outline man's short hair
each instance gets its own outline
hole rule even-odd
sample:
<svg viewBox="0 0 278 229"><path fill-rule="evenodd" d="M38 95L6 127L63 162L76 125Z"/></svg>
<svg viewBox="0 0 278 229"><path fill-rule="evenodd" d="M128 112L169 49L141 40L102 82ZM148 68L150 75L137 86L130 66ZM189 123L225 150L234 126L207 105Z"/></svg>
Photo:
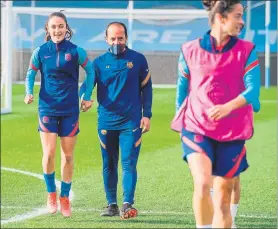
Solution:
<svg viewBox="0 0 278 229"><path fill-rule="evenodd" d="M127 33L127 29L124 23L116 21L112 22L107 25L105 34L107 38L107 31L110 26L114 24L116 24L122 26L124 28L125 36L128 37Z"/></svg>

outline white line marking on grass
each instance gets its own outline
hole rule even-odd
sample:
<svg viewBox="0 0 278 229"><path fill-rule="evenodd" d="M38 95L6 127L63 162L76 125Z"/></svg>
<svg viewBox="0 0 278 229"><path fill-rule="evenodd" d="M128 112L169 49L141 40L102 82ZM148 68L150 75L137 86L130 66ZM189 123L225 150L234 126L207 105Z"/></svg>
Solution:
<svg viewBox="0 0 278 229"><path fill-rule="evenodd" d="M149 214L168 215L193 215L193 213L191 212L184 212L166 211L161 211L143 210L139 210L139 214L144 214L142 215ZM252 214L240 214L236 217L246 218L250 218L269 219L277 219L277 216L265 215L258 214L260 215ZM103 210L104 209L90 208L72 208L73 212L102 212ZM12 206L1 206L2 209L8 208L22 209L26 209L27 207L22 206L18 207ZM33 208L34 212L36 210L39 210L39 208Z"/></svg>
<svg viewBox="0 0 278 229"><path fill-rule="evenodd" d="M189 212L184 212L166 211L161 211L143 210L138 210L139 214L149 214L174 215L193 215L193 213ZM239 214L238 217L245 218L252 218L269 219L277 219L277 216L263 215L249 214ZM78 212L102 212L103 210L95 208L73 208L73 211Z"/></svg>
<svg viewBox="0 0 278 229"><path fill-rule="evenodd" d="M12 223L25 220L28 219L34 218L48 213L48 212L47 208L41 208L28 212L25 213L20 215L17 215L6 220L2 220L1 218L1 225L8 224L8 223Z"/></svg>
<svg viewBox="0 0 278 229"><path fill-rule="evenodd" d="M138 210L139 214L150 214L173 215L193 215L193 213L189 212L184 212L166 211L161 211L143 210ZM243 214L239 214L238 217L247 218L252 218L269 219L277 219L277 217L275 216L261 215L249 214L251 215ZM73 211L78 212L102 212L103 210L95 208L73 208Z"/></svg>
<svg viewBox="0 0 278 229"><path fill-rule="evenodd" d="M30 207L24 206L2 206L1 204L1 209L30 209ZM36 209L38 208L33 208Z"/></svg>
<svg viewBox="0 0 278 229"><path fill-rule="evenodd" d="M193 213L189 212L190 213L186 212L180 212L168 211L170 212L166 211L154 211L149 210L145 211L139 211L139 213L146 214L157 214L180 215L193 215ZM277 217L275 216L261 215L249 214L251 215L243 214L239 214L238 217L247 218L255 218L272 219L277 219Z"/></svg>
<svg viewBox="0 0 278 229"><path fill-rule="evenodd" d="M1 218L1 225L21 221L28 219L34 218L48 213L48 211L46 207L42 208L39 208L35 209L32 211L28 212L18 215L12 217L6 220L2 220ZM5 167L1 167L1 170L17 173L23 174L29 176L31 176L37 178L41 180L45 180L44 179L43 175L21 170L10 168ZM58 190L59 190L61 186L61 182L55 179L55 183ZM70 197L69 195L70 200L73 200L74 194L71 190L70 193ZM3 208L2 205L1 208Z"/></svg>

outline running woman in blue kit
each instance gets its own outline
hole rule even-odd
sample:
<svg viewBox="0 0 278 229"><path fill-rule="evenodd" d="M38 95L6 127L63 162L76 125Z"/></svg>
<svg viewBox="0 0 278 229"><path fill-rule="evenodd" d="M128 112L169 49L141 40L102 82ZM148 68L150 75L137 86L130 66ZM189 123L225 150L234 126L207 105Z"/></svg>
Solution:
<svg viewBox="0 0 278 229"><path fill-rule="evenodd" d="M151 109L152 105L152 84L151 77L146 58L142 54L130 49L126 46L127 40L127 30L125 24L118 22L112 22L107 26L106 33L106 41L110 47L108 51L94 60L93 65L96 73L95 84L97 84L98 116L98 133L101 147L103 162L103 173L104 185L108 206L100 216L116 216L120 214L117 201L118 166L119 150L121 147L121 159L123 175L122 186L123 184L123 204L121 210L121 218L125 219L137 216L137 210L132 206L134 203L134 196L137 179L137 171L136 167L142 139L141 134L147 132L150 128L150 119L152 115ZM82 95L87 85L83 84L79 93Z"/></svg>
<svg viewBox="0 0 278 229"><path fill-rule="evenodd" d="M78 93L79 65L86 71L87 76L85 81L86 89L81 105L81 110L85 112L92 106L91 97L95 75L85 50L70 42L73 33L68 24L65 15L60 12L54 12L49 17L45 25L45 37L46 43L35 49L32 55L29 68L26 77L26 95L24 101L27 104L33 103L34 95L33 91L35 78L38 70L40 70L41 76L41 85L39 95L39 103L38 107L39 119L39 129L43 152L42 164L44 177L48 194L47 203L49 212L53 214L57 212L57 198L55 180L55 161L57 134L60 138L61 158L61 168L62 176L60 200L60 211L64 217L71 217L71 207L69 197L69 193L71 188L74 164L73 159L74 149L79 131L79 100Z"/></svg>

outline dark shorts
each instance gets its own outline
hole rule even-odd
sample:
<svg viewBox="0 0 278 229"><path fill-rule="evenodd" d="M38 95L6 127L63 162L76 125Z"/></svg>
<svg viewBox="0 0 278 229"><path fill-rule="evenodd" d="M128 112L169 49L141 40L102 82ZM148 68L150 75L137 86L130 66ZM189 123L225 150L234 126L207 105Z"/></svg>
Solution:
<svg viewBox="0 0 278 229"><path fill-rule="evenodd" d="M76 135L80 132L79 127L79 114L77 114L69 116L46 116L42 114L39 114L39 124L38 131L49 133L56 133L61 137L71 137Z"/></svg>
<svg viewBox="0 0 278 229"><path fill-rule="evenodd" d="M207 155L210 159L212 163L212 175L216 176L220 176L230 178L238 176L242 172L248 168L248 164L246 156L245 140L239 140L224 142L220 142L202 135L196 134L183 129L181 137L183 150L184 153L183 158L186 162L189 154L195 153L203 153Z"/></svg>

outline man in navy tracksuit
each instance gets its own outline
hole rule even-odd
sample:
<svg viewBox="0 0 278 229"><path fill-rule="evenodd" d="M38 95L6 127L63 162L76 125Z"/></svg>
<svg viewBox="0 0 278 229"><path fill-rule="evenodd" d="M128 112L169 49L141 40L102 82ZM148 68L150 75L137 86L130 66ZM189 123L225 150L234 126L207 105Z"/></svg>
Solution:
<svg viewBox="0 0 278 229"><path fill-rule="evenodd" d="M136 167L142 139L141 135L149 130L150 126L150 119L152 115L151 109L152 105L152 86L151 77L146 59L143 55L130 49L126 46L127 38L127 31L125 25L119 22L114 22L107 25L106 36L106 40L110 47L108 51L95 59L93 64L96 74L95 84L97 84L98 116L98 134L101 146L103 162L103 172L104 184L108 206L100 216L112 216L119 215L119 209L117 203L118 164L119 152L119 148L121 148L121 159L123 175L123 206L121 210L121 218L125 219L137 216L137 210L132 205L134 202L134 195L137 179L137 174ZM84 83L81 87L81 96L85 87Z"/></svg>

